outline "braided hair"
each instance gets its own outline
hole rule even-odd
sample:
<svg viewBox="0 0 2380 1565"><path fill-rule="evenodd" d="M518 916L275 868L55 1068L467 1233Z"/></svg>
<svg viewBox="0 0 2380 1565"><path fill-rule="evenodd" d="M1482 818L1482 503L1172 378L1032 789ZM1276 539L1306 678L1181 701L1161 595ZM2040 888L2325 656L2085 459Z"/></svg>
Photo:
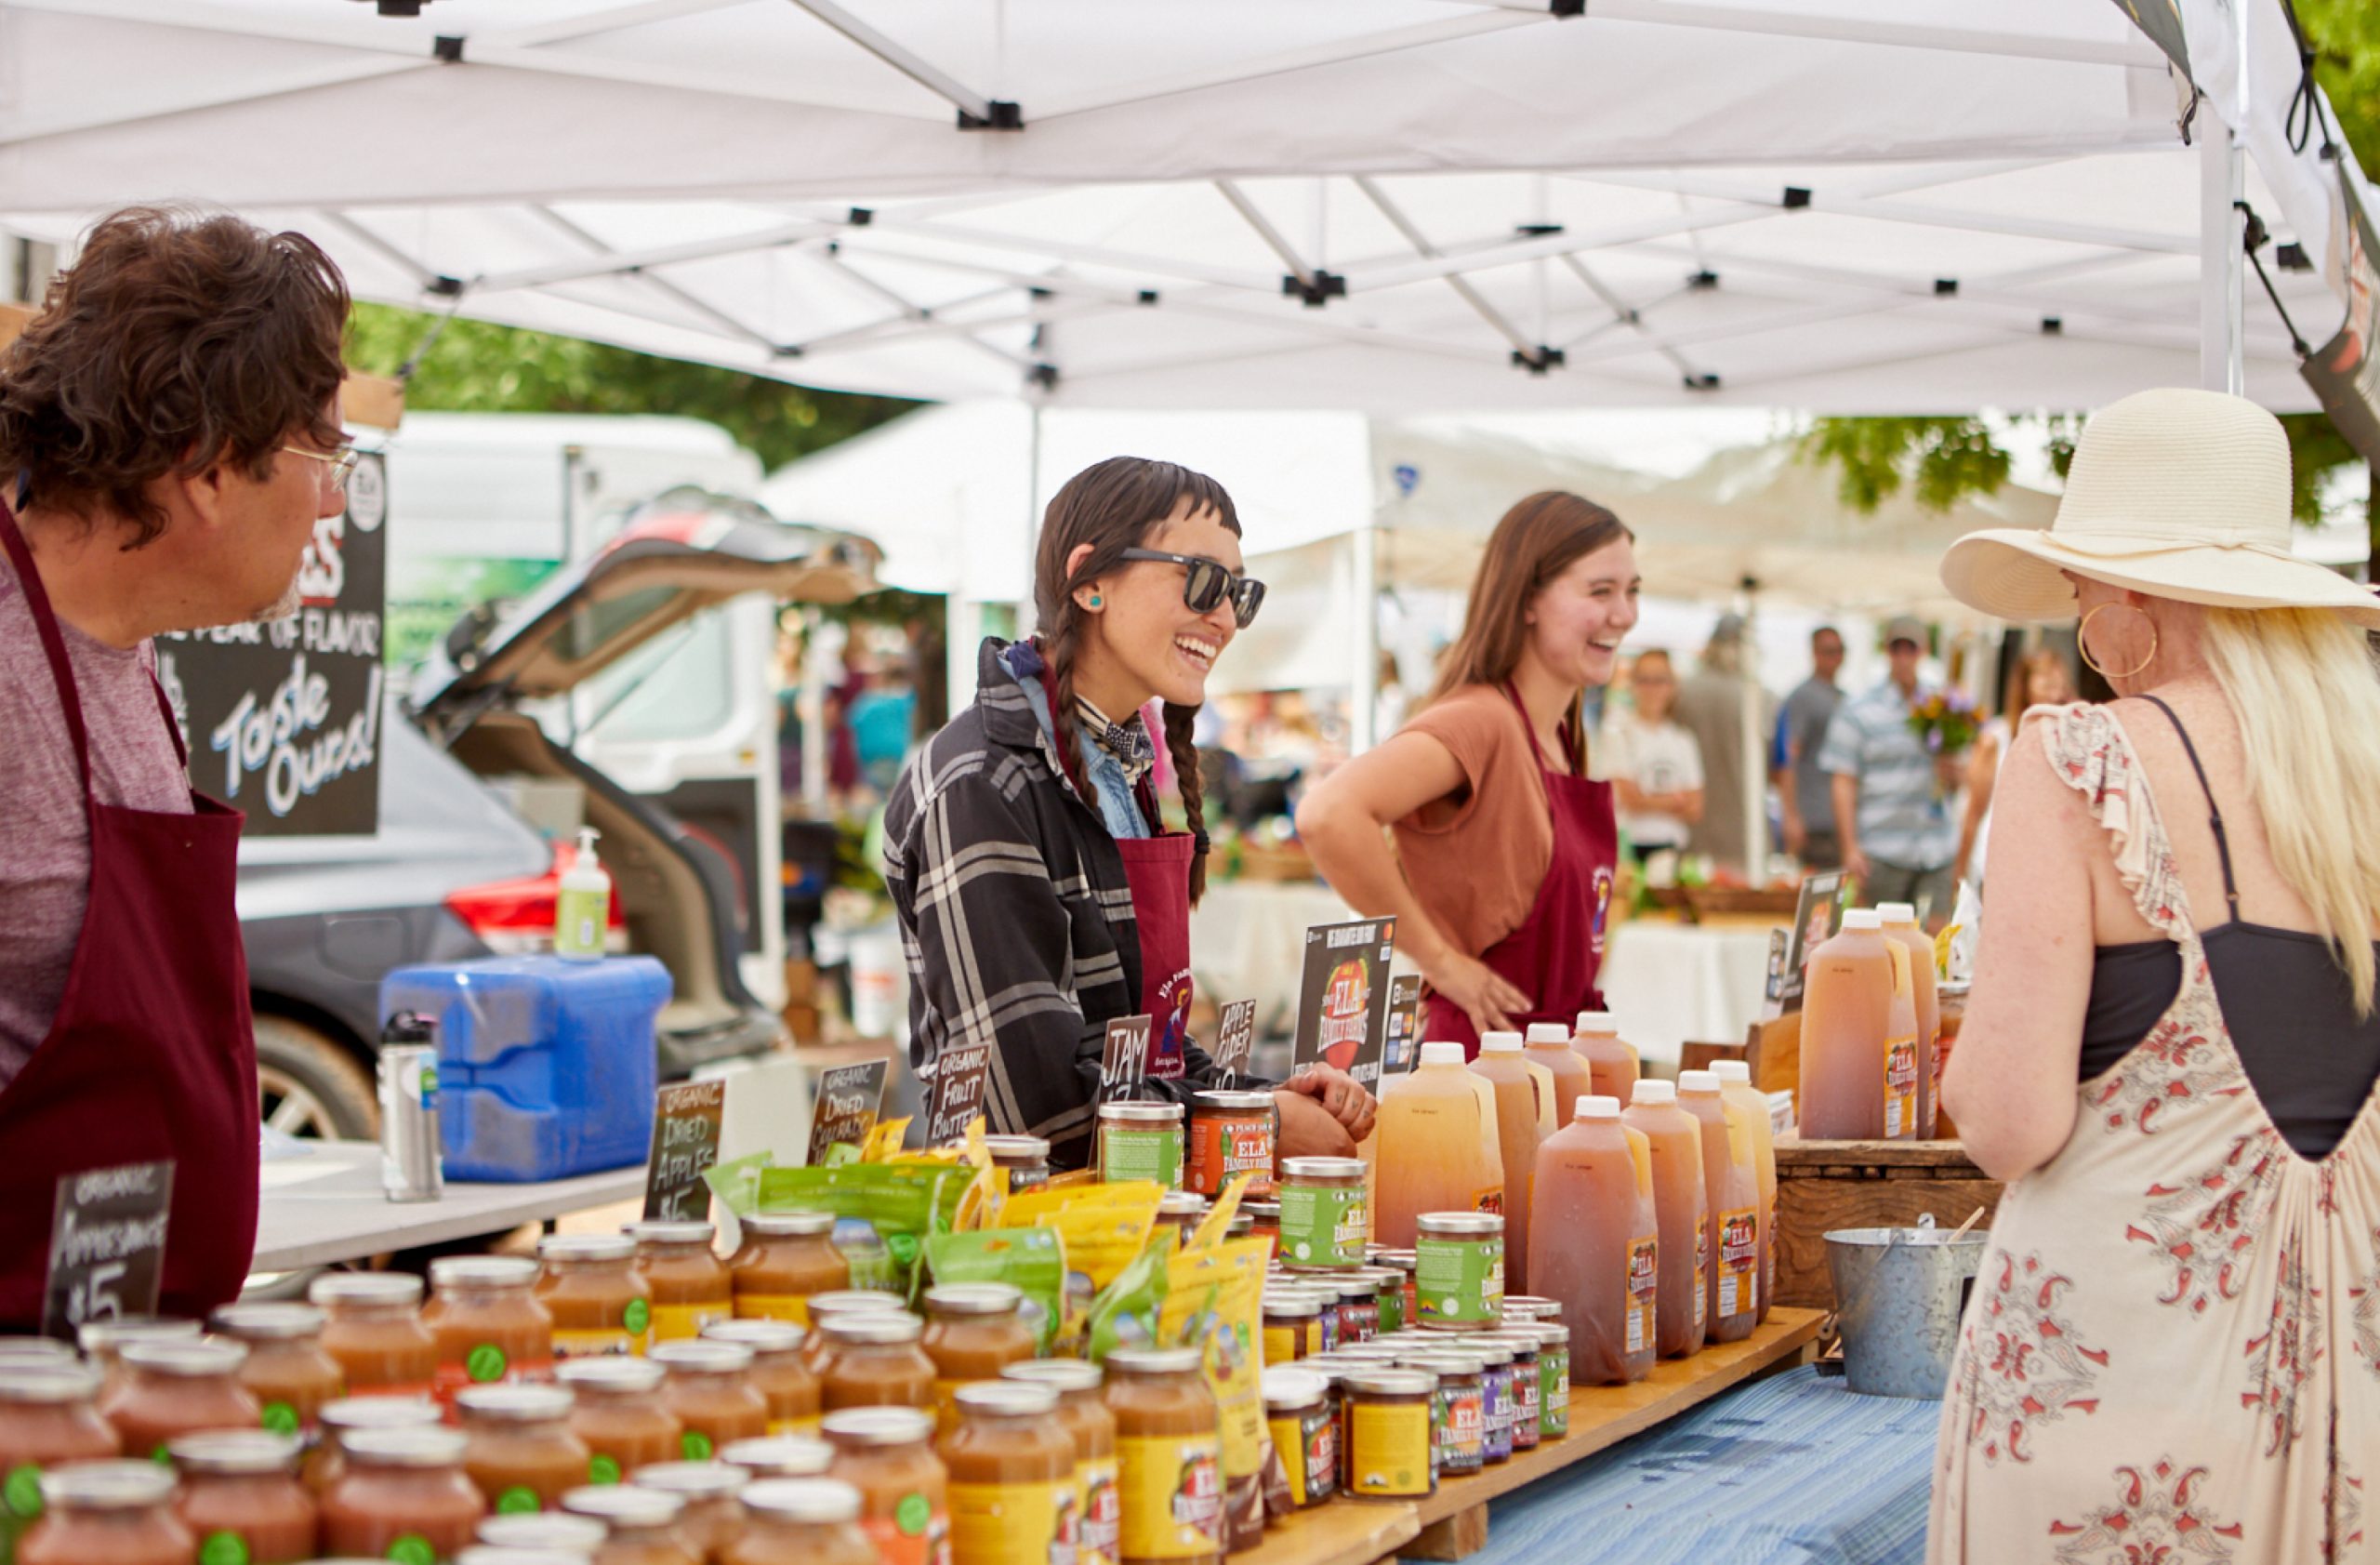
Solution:
<svg viewBox="0 0 2380 1565"><path fill-rule="evenodd" d="M1119 456L1100 461L1074 476L1054 495L1046 511L1038 546L1035 593L1038 647L1051 671L1056 695L1052 712L1061 762L1079 794L1091 797L1070 736L1077 702L1073 680L1087 617L1073 596L1080 587L1121 567L1123 550L1143 546L1185 497L1197 511L1210 511L1236 537L1241 531L1232 499L1219 482L1174 463ZM1189 899L1195 906L1203 895L1208 850L1203 816L1203 784L1193 736L1198 707L1164 702L1162 707L1165 739L1195 846L1189 874ZM1091 550L1070 573L1068 557L1086 543Z"/></svg>

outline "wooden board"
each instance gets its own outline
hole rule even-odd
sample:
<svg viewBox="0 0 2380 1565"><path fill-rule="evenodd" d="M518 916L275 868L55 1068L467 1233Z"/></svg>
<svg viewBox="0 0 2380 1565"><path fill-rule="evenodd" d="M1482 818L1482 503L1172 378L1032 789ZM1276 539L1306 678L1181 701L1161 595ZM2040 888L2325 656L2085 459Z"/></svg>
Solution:
<svg viewBox="0 0 2380 1565"><path fill-rule="evenodd" d="M1953 1228L1981 1205L1986 1226L1995 1214L2003 1188L1971 1161L1958 1141L1908 1142L1788 1140L1778 1143L1778 1210L1776 1258L1776 1298L1785 1306L1831 1310L1835 1303L1824 1234L1833 1229L1911 1226L1929 1212L1938 1226Z"/></svg>
<svg viewBox="0 0 2380 1565"><path fill-rule="evenodd" d="M1950 1178L1983 1177L1981 1171L1967 1156L1962 1145L1954 1140L1912 1141L1806 1140L1797 1136L1778 1140L1775 1146L1779 1179L1794 1177L1800 1172L1844 1167L1912 1167L1934 1171L1932 1176Z"/></svg>
<svg viewBox="0 0 2380 1565"><path fill-rule="evenodd" d="M1268 1525L1263 1544L1255 1550L1232 1556L1233 1565L1369 1565L1396 1552L1414 1538L1421 1527L1415 1508L1411 1504L1335 1499L1310 1510L1301 1511Z"/></svg>

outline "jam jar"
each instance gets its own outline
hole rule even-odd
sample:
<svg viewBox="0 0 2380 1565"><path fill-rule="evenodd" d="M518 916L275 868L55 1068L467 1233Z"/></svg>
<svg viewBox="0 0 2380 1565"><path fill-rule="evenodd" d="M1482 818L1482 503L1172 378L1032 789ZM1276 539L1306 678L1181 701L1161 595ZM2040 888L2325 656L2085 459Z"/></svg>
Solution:
<svg viewBox="0 0 2380 1565"><path fill-rule="evenodd" d="M322 1548L327 1557L388 1558L406 1565L427 1565L449 1559L469 1544L486 1505L463 1468L467 1439L458 1430L434 1426L350 1430L340 1437L346 1466L322 1501Z"/></svg>
<svg viewBox="0 0 2380 1565"><path fill-rule="evenodd" d="M1429 1496L1435 1489L1436 1460L1434 1449L1434 1409L1438 1376L1424 1370L1385 1368L1355 1373L1343 1381L1346 1492L1360 1498L1408 1499Z"/></svg>
<svg viewBox="0 0 2380 1565"><path fill-rule="evenodd" d="M768 1405L769 1435L813 1435L821 1413L822 1384L805 1363L801 1351L806 1335L804 1329L788 1321L771 1319L740 1319L707 1326L702 1340L728 1342L750 1351L754 1357L747 1379Z"/></svg>
<svg viewBox="0 0 2380 1565"><path fill-rule="evenodd" d="M655 1220L629 1224L624 1230L637 1244L636 1267L651 1289L651 1342L698 1337L704 1326L734 1316L732 1273L713 1250L715 1228L707 1222Z"/></svg>
<svg viewBox="0 0 2380 1565"><path fill-rule="evenodd" d="M667 1376L662 1390L662 1404L681 1422L681 1460L708 1461L719 1445L769 1433L771 1408L750 1376L755 1357L750 1349L731 1343L696 1339L656 1343L648 1357L664 1367Z"/></svg>
<svg viewBox="0 0 2380 1565"><path fill-rule="evenodd" d="M662 1463L640 1469L632 1477L637 1487L670 1493L683 1503L676 1529L703 1560L718 1565L744 1525L746 1518L738 1495L750 1480L748 1472L716 1461Z"/></svg>
<svg viewBox="0 0 2380 1565"><path fill-rule="evenodd" d="M103 1395L99 1411L115 1429L127 1454L165 1460L165 1442L175 1435L210 1429L261 1426L258 1402L237 1380L247 1353L242 1345L220 1337L128 1343L120 1350L121 1379L113 1391Z"/></svg>
<svg viewBox="0 0 2380 1565"><path fill-rule="evenodd" d="M728 1551L723 1565L878 1565L877 1548L859 1526L863 1497L851 1484L821 1478L763 1479L749 1486L742 1497L750 1518L744 1532Z"/></svg>
<svg viewBox="0 0 2380 1565"><path fill-rule="evenodd" d="M1001 1283L961 1283L930 1288L922 1297L926 1319L920 1343L934 1370L933 1396L945 1435L956 1426L953 1392L964 1383L997 1379L1006 1366L1036 1357L1036 1333L1023 1317L1023 1293L1015 1287Z"/></svg>
<svg viewBox="0 0 2380 1565"><path fill-rule="evenodd" d="M757 1214L740 1219L741 1243L728 1263L732 1280L734 1314L738 1317L784 1320L803 1326L810 1325L809 1302L813 1294L849 1289L850 1266L830 1241L836 1219L831 1213L803 1213Z"/></svg>
<svg viewBox="0 0 2380 1565"><path fill-rule="evenodd" d="M641 1354L648 1345L652 1299L650 1286L635 1267L636 1241L621 1234L570 1234L548 1236L538 1243L540 1275L534 1290L553 1321L553 1355L557 1360L591 1356L629 1356Z"/></svg>
<svg viewBox="0 0 2380 1565"><path fill-rule="evenodd" d="M569 1421L573 1431L590 1450L585 1482L595 1485L615 1484L639 1468L680 1457L684 1424L664 1405L659 1394L668 1371L647 1359L602 1359L570 1360L558 1366L557 1380L575 1397Z"/></svg>
<svg viewBox="0 0 2380 1565"><path fill-rule="evenodd" d="M327 1319L320 1308L298 1303L262 1302L227 1306L216 1312L210 1322L216 1332L244 1344L249 1351L238 1379L259 1402L263 1427L284 1433L312 1432L321 1407L346 1395L346 1378L340 1364L324 1350L322 1340Z"/></svg>
<svg viewBox="0 0 2380 1565"><path fill-rule="evenodd" d="M464 1461L466 1473L495 1513L516 1514L552 1509L564 1492L588 1481L591 1458L590 1447L570 1427L575 1397L563 1386L514 1384L466 1387L456 1395L456 1409L468 1441Z"/></svg>
<svg viewBox="0 0 2380 1565"><path fill-rule="evenodd" d="M395 1272L333 1273L314 1280L308 1298L326 1314L321 1346L342 1370L348 1396L422 1396L430 1394L438 1358L436 1339L418 1318L424 1289L420 1278Z"/></svg>
<svg viewBox="0 0 2380 1565"><path fill-rule="evenodd" d="M1044 1565L1047 1560L1075 1558L1078 1538L1073 1439L1054 1419L1060 1398L1056 1387L998 1379L959 1386L956 1393L959 1424L942 1437L937 1450L946 1470L953 1557L968 1565Z"/></svg>
<svg viewBox="0 0 2380 1565"><path fill-rule="evenodd" d="M287 1565L315 1558L319 1525L318 1503L298 1479L299 1446L296 1436L259 1429L210 1431L176 1437L166 1444L181 1484L175 1509L196 1541L207 1565Z"/></svg>
<svg viewBox="0 0 2380 1565"><path fill-rule="evenodd" d="M1190 1119L1184 1187L1209 1197L1219 1196L1232 1179L1244 1172L1252 1175L1246 1193L1262 1199L1272 1195L1278 1126L1276 1107L1270 1091L1205 1091L1195 1094Z"/></svg>
<svg viewBox="0 0 2380 1565"><path fill-rule="evenodd" d="M879 1550L883 1565L951 1565L947 1472L932 1446L936 1425L932 1413L919 1407L858 1407L827 1413L821 1428L837 1455L828 1475L853 1487L862 1494L861 1528Z"/></svg>
<svg viewBox="0 0 2380 1565"><path fill-rule="evenodd" d="M1117 1424L1121 1505L1117 1558L1123 1565L1183 1560L1218 1565L1225 1551L1226 1521L1224 1517L1220 1412L1202 1372L1202 1355L1197 1349L1116 1349L1105 1359L1104 1399Z"/></svg>
<svg viewBox="0 0 2380 1565"><path fill-rule="evenodd" d="M984 1141L994 1166L1008 1174L1008 1194L1015 1195L1043 1188L1051 1183L1050 1143L1044 1138L1022 1134L987 1135Z"/></svg>
<svg viewBox="0 0 2380 1565"><path fill-rule="evenodd" d="M1168 1189L1181 1188L1184 1148L1183 1108L1180 1103L1120 1101L1101 1104L1096 1110L1097 1165L1102 1182L1152 1181Z"/></svg>
<svg viewBox="0 0 2380 1565"><path fill-rule="evenodd" d="M16 1565L194 1565L197 1544L171 1507L177 1481L171 1470L151 1461L97 1460L61 1465L44 1473L39 1481L43 1514L17 1545Z"/></svg>
<svg viewBox="0 0 2380 1565"><path fill-rule="evenodd" d="M934 1404L935 1367L921 1348L922 1324L916 1317L898 1311L863 1311L856 1314L830 1317L817 1328L829 1343L829 1356L824 1368L822 1406L828 1412L849 1408L896 1406L932 1408Z"/></svg>
<svg viewBox="0 0 2380 1565"><path fill-rule="evenodd" d="M592 1565L704 1565L698 1547L678 1525L685 1507L681 1495L641 1486L622 1484L575 1489L563 1497L564 1512L602 1521L608 1531L605 1541L593 1552Z"/></svg>
<svg viewBox="0 0 2380 1565"><path fill-rule="evenodd" d="M451 1409L455 1393L467 1386L550 1378L552 1366L552 1319L534 1293L540 1271L537 1263L521 1256L443 1256L429 1265L432 1299L421 1317L438 1344L432 1390L442 1404Z"/></svg>
<svg viewBox="0 0 2380 1565"><path fill-rule="evenodd" d="M1050 1386L1060 1394L1055 1418L1074 1444L1078 1558L1114 1560L1118 1533L1120 1498L1117 1479L1116 1422L1103 1397L1104 1373L1099 1365L1077 1359L1060 1359L1010 1364L1001 1373L1002 1378Z"/></svg>
<svg viewBox="0 0 2380 1565"><path fill-rule="evenodd" d="M301 1478L307 1488L318 1497L326 1492L345 1468L343 1439L354 1430L433 1426L443 1421L442 1412L426 1395L411 1398L378 1396L345 1399L324 1405L318 1413L320 1438L301 1461Z"/></svg>

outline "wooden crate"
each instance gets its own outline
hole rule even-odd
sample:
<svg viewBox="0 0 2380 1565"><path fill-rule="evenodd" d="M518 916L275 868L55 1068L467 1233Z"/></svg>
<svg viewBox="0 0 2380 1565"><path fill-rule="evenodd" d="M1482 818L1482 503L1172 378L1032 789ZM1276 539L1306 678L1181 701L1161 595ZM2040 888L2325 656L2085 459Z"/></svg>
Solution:
<svg viewBox="0 0 2380 1565"><path fill-rule="evenodd" d="M1940 1227L1956 1227L1979 1205L1987 1210L1980 1226L1990 1224L2003 1187L1977 1168L1957 1141L1904 1142L1787 1140L1778 1144L1778 1202L1776 1303L1781 1306L1831 1310L1835 1304L1823 1233L1841 1228L1914 1226L1921 1214L1930 1212Z"/></svg>

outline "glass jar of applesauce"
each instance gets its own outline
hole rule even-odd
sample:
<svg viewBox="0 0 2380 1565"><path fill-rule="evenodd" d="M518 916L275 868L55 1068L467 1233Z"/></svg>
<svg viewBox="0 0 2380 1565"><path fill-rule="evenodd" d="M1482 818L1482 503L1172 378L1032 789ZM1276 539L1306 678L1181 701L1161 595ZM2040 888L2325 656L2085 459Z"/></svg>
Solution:
<svg viewBox="0 0 2380 1565"><path fill-rule="evenodd" d="M181 1485L175 1510L196 1540L206 1565L288 1565L315 1558L319 1522L317 1502L298 1479L299 1445L297 1436L259 1429L213 1431L175 1437L166 1443Z"/></svg>
<svg viewBox="0 0 2380 1565"><path fill-rule="evenodd" d="M249 1351L238 1379L258 1401L263 1427L284 1433L312 1433L321 1406L346 1395L346 1377L338 1362L324 1350L321 1340L327 1321L324 1311L307 1304L275 1302L228 1305L215 1312L210 1322L217 1333L244 1344Z"/></svg>
<svg viewBox="0 0 2380 1565"><path fill-rule="evenodd" d="M409 1274L390 1272L334 1273L316 1279L309 1288L309 1299L326 1313L321 1346L341 1370L349 1397L384 1396L415 1397L430 1395L437 1361L437 1341L418 1317L424 1292L421 1279Z"/></svg>
<svg viewBox="0 0 2380 1565"><path fill-rule="evenodd" d="M937 1451L947 1471L952 1549L955 1558L971 1565L1037 1565L1075 1557L1078 1540L1073 1440L1055 1417L1060 1397L1054 1386L1000 1380L965 1384L957 1389L958 1426L941 1438Z"/></svg>
<svg viewBox="0 0 2380 1565"><path fill-rule="evenodd" d="M813 1294L849 1288L850 1266L830 1240L836 1219L829 1212L757 1214L740 1219L741 1243L729 1262L736 1317L778 1320L804 1326L810 1324L809 1301Z"/></svg>
<svg viewBox="0 0 2380 1565"><path fill-rule="evenodd" d="M745 1490L744 1501L750 1519L743 1534L728 1551L724 1565L878 1565L877 1549L858 1525L863 1504L859 1492L849 1484L823 1478L762 1479Z"/></svg>
<svg viewBox="0 0 2380 1565"><path fill-rule="evenodd" d="M190 1339L136 1342L123 1346L118 1358L122 1379L99 1402L99 1412L114 1428L127 1454L165 1460L165 1443L176 1435L211 1429L260 1426L259 1404L237 1379L247 1354L244 1346L224 1338Z"/></svg>
<svg viewBox="0 0 2380 1565"><path fill-rule="evenodd" d="M933 1407L935 1367L921 1348L922 1322L905 1312L866 1311L830 1317L816 1327L829 1343L829 1355L823 1373L822 1407L830 1412L839 1409L884 1406Z"/></svg>
<svg viewBox="0 0 2380 1565"><path fill-rule="evenodd" d="M572 1490L563 1499L564 1512L602 1521L607 1529L607 1539L594 1552L591 1565L705 1565L698 1547L679 1526L685 1504L677 1494L628 1483Z"/></svg>
<svg viewBox="0 0 2380 1565"><path fill-rule="evenodd" d="M772 1319L740 1319L707 1326L702 1340L727 1342L749 1350L754 1357L747 1379L768 1405L770 1435L814 1434L821 1412L822 1384L804 1363L801 1351L806 1335L804 1329L786 1320Z"/></svg>
<svg viewBox="0 0 2380 1565"><path fill-rule="evenodd" d="M684 1425L663 1402L659 1394L668 1372L648 1359L602 1359L569 1360L558 1366L557 1378L576 1399L569 1418L572 1430L588 1447L590 1454L584 1481L595 1485L615 1484L641 1467L679 1458Z"/></svg>
<svg viewBox="0 0 2380 1565"><path fill-rule="evenodd" d="M821 1428L837 1455L828 1476L853 1486L862 1494L861 1528L877 1548L883 1565L952 1565L946 1470L932 1448L935 1423L931 1410L912 1407L858 1407L827 1413Z"/></svg>
<svg viewBox="0 0 2380 1565"><path fill-rule="evenodd" d="M1105 1360L1104 1399L1117 1423L1120 1505L1117 1559L1125 1565L1147 1561L1192 1561L1201 1565L1219 1565L1226 1550L1220 1409L1204 1378L1199 1350L1184 1349L1117 1349Z"/></svg>
<svg viewBox="0 0 2380 1565"><path fill-rule="evenodd" d="M803 1363L821 1378L832 1346L823 1328L835 1316L876 1312L880 1313L907 1314L902 1299L892 1294L876 1290L842 1290L813 1295L810 1301L811 1324L802 1350Z"/></svg>
<svg viewBox="0 0 2380 1565"><path fill-rule="evenodd" d="M201 1335L201 1326L196 1320L155 1316L130 1316L86 1321L78 1326L75 1339L83 1356L101 1371L103 1381L99 1399L105 1403L123 1377L119 1362L120 1350L130 1343L150 1341L192 1340Z"/></svg>
<svg viewBox="0 0 2380 1565"><path fill-rule="evenodd" d="M322 1548L328 1557L383 1558L412 1565L449 1560L472 1541L474 1529L487 1508L462 1467L467 1440L461 1432L441 1426L354 1430L340 1436L346 1466L322 1502Z"/></svg>
<svg viewBox="0 0 2380 1565"><path fill-rule="evenodd" d="M443 1421L442 1411L425 1395L418 1397L375 1396L345 1399L324 1405L318 1412L320 1437L301 1461L301 1480L318 1499L327 1492L345 1468L343 1439L354 1430L434 1426Z"/></svg>
<svg viewBox="0 0 2380 1565"><path fill-rule="evenodd" d="M750 1379L754 1355L749 1349L729 1343L697 1339L656 1343L647 1357L666 1369L661 1401L683 1425L680 1455L685 1461L708 1461L720 1444L768 1434L770 1412L766 1399Z"/></svg>
<svg viewBox="0 0 2380 1565"><path fill-rule="evenodd" d="M0 1560L8 1558L17 1539L43 1513L39 1481L45 1469L64 1464L113 1458L122 1452L116 1432L99 1415L95 1400L101 1379L98 1368L76 1361L60 1344L60 1356L37 1358L28 1354L0 1360Z"/></svg>
<svg viewBox="0 0 2380 1565"><path fill-rule="evenodd" d="M1004 1283L965 1283L930 1288L922 1295L926 1320L919 1343L934 1369L933 1395L943 1434L948 1435L958 1425L953 1395L962 1383L996 1380L1006 1366L1036 1357L1037 1335L1022 1316L1023 1295L1019 1289Z"/></svg>
<svg viewBox="0 0 2380 1565"><path fill-rule="evenodd" d="M1113 1561L1117 1554L1120 1502L1117 1479L1116 1422L1102 1396L1104 1374L1099 1365L1078 1359L1053 1359L1011 1364L1002 1371L1002 1378L1050 1386L1060 1393L1055 1422L1069 1434L1075 1449L1075 1481L1078 1558Z"/></svg>
<svg viewBox="0 0 2380 1565"><path fill-rule="evenodd" d="M638 1470L633 1476L636 1486L671 1493L684 1504L676 1529L709 1565L718 1565L747 1521L738 1495L751 1479L748 1471L714 1461L664 1463Z"/></svg>
<svg viewBox="0 0 2380 1565"><path fill-rule="evenodd" d="M568 1234L548 1236L538 1243L540 1273L535 1292L553 1320L553 1350L556 1360L592 1356L630 1356L641 1354L648 1345L652 1299L650 1286L635 1267L636 1242L624 1234Z"/></svg>
<svg viewBox="0 0 2380 1565"><path fill-rule="evenodd" d="M197 1545L171 1506L176 1485L173 1471L154 1462L137 1460L96 1460L65 1464L46 1471L38 1480L42 1513L16 1547L17 1565L194 1565Z"/></svg>
<svg viewBox="0 0 2380 1565"><path fill-rule="evenodd" d="M630 1224L623 1230L637 1243L637 1267L651 1290L651 1343L697 1337L705 1325L734 1317L732 1273L713 1250L715 1228L707 1222L655 1220Z"/></svg>
<svg viewBox="0 0 2380 1565"><path fill-rule="evenodd" d="M467 1475L496 1514L520 1514L555 1508L565 1492L587 1483L591 1459L590 1448L570 1426L575 1399L571 1389L563 1386L513 1384L467 1387L456 1394L456 1408L468 1442L464 1462Z"/></svg>
<svg viewBox="0 0 2380 1565"><path fill-rule="evenodd" d="M467 1386L552 1377L552 1319L535 1293L539 1264L523 1257L478 1255L441 1257L429 1265L432 1299L421 1317L438 1344L433 1395L451 1411L455 1393Z"/></svg>

